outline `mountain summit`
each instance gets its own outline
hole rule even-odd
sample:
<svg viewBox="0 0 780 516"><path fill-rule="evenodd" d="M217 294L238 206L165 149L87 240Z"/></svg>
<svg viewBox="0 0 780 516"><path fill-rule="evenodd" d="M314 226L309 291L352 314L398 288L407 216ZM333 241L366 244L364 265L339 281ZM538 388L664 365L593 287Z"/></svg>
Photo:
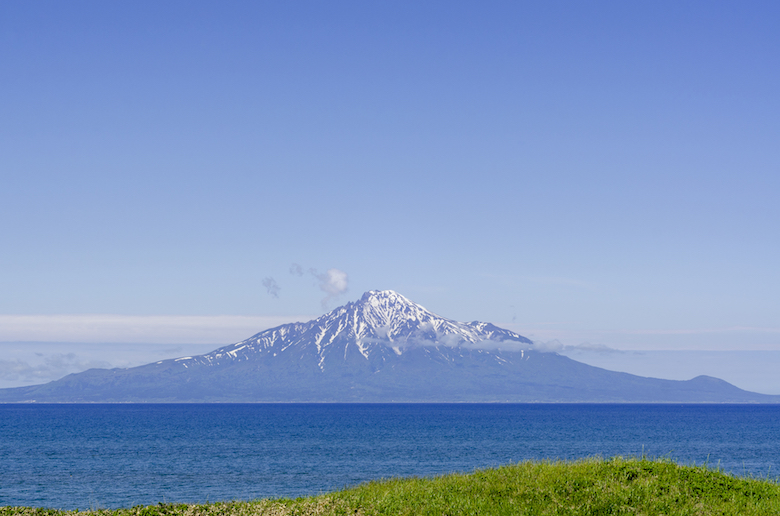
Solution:
<svg viewBox="0 0 780 516"><path fill-rule="evenodd" d="M312 321L291 323L265 330L245 340L199 356L175 358L128 369L93 369L42 385L0 390L0 402L339 402L459 402L466 401L497 402L780 402L780 397L749 393L715 378L701 376L684 382L640 377L589 366L557 354L538 350L528 338L484 322L459 322L436 315L394 291L367 291L360 299L337 308Z"/></svg>
<svg viewBox="0 0 780 516"><path fill-rule="evenodd" d="M329 366L339 367L345 362L386 363L393 355L399 356L415 348L430 347L428 352L438 353L441 347L476 349L483 348L516 350L530 349L532 342L526 338L488 323L477 322L463 323L438 316L394 291L367 291L358 301L349 303L306 323L287 324L261 332L241 342L224 347L202 356L177 359L183 366L200 365L224 365L232 361L253 360L269 355L280 360L282 355L288 355L306 363L316 359L317 365L322 372Z"/></svg>

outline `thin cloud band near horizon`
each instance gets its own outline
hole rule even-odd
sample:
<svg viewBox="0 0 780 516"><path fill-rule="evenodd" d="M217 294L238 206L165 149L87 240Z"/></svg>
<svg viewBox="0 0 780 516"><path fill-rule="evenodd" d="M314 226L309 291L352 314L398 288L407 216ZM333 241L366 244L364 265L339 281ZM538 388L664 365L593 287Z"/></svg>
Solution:
<svg viewBox="0 0 780 516"><path fill-rule="evenodd" d="M69 314L65 315L0 315L0 342L63 342L86 343L144 343L167 344L213 344L218 345L238 342L266 329L292 322L305 322L318 317L310 315L272 316L249 316L227 315L208 316L164 315ZM578 345L607 335L616 336L650 336L699 335L731 333L780 334L780 328L741 327L659 330L554 330L529 327L519 328L518 324L496 322L498 326L518 332L535 340L547 340L560 339L568 345ZM616 342L610 342L609 347L636 349L635 345L615 346Z"/></svg>
<svg viewBox="0 0 780 516"><path fill-rule="evenodd" d="M237 342L269 328L292 322L311 320L313 316L239 316L229 315L207 316L145 316L98 314L78 314L74 315L0 315L0 342L55 342L102 343L207 344L225 344Z"/></svg>

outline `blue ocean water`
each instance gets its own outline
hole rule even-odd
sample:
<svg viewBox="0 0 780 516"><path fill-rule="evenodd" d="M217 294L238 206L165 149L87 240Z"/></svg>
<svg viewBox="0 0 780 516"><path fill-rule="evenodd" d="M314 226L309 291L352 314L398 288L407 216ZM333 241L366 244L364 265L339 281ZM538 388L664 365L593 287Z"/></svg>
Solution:
<svg viewBox="0 0 780 516"><path fill-rule="evenodd" d="M67 509L112 508L163 502L197 502L316 494L375 479L397 476L425 476L495 466L530 459L572 459L600 455L667 457L683 464L711 464L734 474L776 478L780 471L780 406L736 405L438 404L271 404L91 405L0 405L0 505L21 505Z"/></svg>

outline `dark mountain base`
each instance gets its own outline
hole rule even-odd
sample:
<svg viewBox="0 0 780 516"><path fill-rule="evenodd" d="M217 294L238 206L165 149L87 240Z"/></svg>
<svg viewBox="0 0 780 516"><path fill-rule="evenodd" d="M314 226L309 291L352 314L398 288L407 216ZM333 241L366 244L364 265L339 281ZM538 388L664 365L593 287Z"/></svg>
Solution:
<svg viewBox="0 0 780 516"><path fill-rule="evenodd" d="M275 367L271 360L235 362L218 368L203 365L184 369L168 362L130 369L92 370L72 375L45 385L0 390L0 402L399 402L590 402L639 403L654 402L679 403L780 403L780 397L747 392L719 379L703 376L686 381L676 381L647 378L595 368L556 354L533 351L485 354L471 350L447 363L427 360L425 347L402 355L395 365L376 371L366 368L343 367L324 371L302 365L293 369Z"/></svg>
<svg viewBox="0 0 780 516"><path fill-rule="evenodd" d="M369 291L358 301L349 303L307 323L291 323L261 332L247 339L204 355L167 360L129 369L91 370L43 385L0 390L0 402L452 402L659 402L780 403L780 397L746 392L715 378L701 376L688 381L662 380L609 371L587 365L556 354L538 351L530 339L485 322L465 323L443 318L391 291Z"/></svg>

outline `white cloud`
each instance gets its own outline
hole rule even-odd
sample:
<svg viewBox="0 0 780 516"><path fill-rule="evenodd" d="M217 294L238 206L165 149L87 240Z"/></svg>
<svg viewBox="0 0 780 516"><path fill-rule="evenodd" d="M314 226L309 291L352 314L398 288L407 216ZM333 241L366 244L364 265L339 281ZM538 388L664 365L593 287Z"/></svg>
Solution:
<svg viewBox="0 0 780 516"><path fill-rule="evenodd" d="M431 323L422 323L418 332L405 340L391 341L387 338L389 327L379 327L377 333L379 338L363 340L370 342L376 342L401 348L422 347L436 347L441 346L453 348L459 347L478 350L500 350L509 352L525 350L536 349L534 345L512 340L503 340L485 339L474 342L467 341L460 335L456 333L444 333L436 331Z"/></svg>
<svg viewBox="0 0 780 516"><path fill-rule="evenodd" d="M345 272L335 268L331 268L324 273L319 274L315 268L308 271L319 281L319 288L328 295L322 301L323 308L326 309L331 301L347 291L348 289L348 276Z"/></svg>
<svg viewBox="0 0 780 516"><path fill-rule="evenodd" d="M624 353L624 351L616 349L600 344L592 344L587 342L577 345L565 345L555 338L553 340L545 342L539 341L535 341L533 345L533 349L544 352L552 352L564 354L570 352L576 352L580 351L584 352L607 353Z"/></svg>
<svg viewBox="0 0 780 516"><path fill-rule="evenodd" d="M544 342L540 341L534 341L533 348L538 351L545 352L553 352L557 353L562 351L565 347L561 342L555 339L548 341Z"/></svg>
<svg viewBox="0 0 780 516"><path fill-rule="evenodd" d="M780 350L780 328L739 326L715 328L663 329L607 329L577 328L577 324L569 322L527 324L497 322L497 326L512 330L538 343L547 343L557 340L567 351L574 346L602 347L601 351L606 352L605 348L618 350Z"/></svg>

